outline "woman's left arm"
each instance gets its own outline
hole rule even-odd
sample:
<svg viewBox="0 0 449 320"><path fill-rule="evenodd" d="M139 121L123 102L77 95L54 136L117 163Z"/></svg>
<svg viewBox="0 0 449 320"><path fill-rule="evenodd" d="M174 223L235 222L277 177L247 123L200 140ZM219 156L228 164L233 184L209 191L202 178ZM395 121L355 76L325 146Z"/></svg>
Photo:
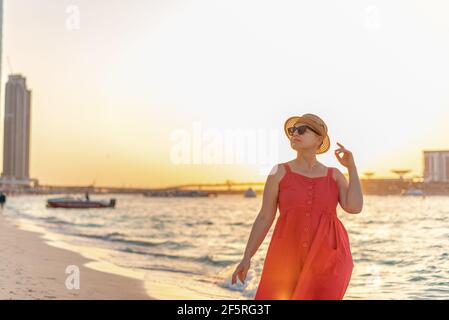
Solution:
<svg viewBox="0 0 449 320"><path fill-rule="evenodd" d="M337 143L341 148L335 150L335 154L340 163L348 169L349 179L349 185L345 177L337 168L337 182L339 190L339 201L341 206L346 212L356 214L361 212L363 208L363 195L359 178L357 170L352 152L346 149L341 145L341 144ZM340 153L344 153L342 157L339 156Z"/></svg>

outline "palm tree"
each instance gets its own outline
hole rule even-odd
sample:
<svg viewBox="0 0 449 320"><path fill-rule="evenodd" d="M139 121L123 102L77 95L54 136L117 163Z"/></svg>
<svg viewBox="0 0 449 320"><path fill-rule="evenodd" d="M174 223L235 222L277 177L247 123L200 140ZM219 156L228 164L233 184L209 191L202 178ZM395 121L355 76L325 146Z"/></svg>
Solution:
<svg viewBox="0 0 449 320"><path fill-rule="evenodd" d="M390 171L398 175L399 175L400 180L403 180L403 176L408 173L412 171L409 169L394 169Z"/></svg>
<svg viewBox="0 0 449 320"><path fill-rule="evenodd" d="M376 173L369 171L365 171L363 174L369 179Z"/></svg>

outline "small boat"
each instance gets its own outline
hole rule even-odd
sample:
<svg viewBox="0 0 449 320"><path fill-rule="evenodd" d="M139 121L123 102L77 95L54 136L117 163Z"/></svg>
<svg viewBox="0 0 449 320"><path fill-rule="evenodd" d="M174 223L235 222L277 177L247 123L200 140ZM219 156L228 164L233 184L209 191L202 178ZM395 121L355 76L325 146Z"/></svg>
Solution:
<svg viewBox="0 0 449 320"><path fill-rule="evenodd" d="M409 188L406 190L402 190L401 195L404 196L425 196L425 192L423 190L416 188Z"/></svg>
<svg viewBox="0 0 449 320"><path fill-rule="evenodd" d="M251 188L249 188L245 191L244 196L244 197L249 198L253 198L257 196L255 191Z"/></svg>
<svg viewBox="0 0 449 320"><path fill-rule="evenodd" d="M192 191L186 191L176 190L175 195L177 197L208 197L209 195L209 193L207 192L194 190Z"/></svg>
<svg viewBox="0 0 449 320"><path fill-rule="evenodd" d="M63 198L55 198L47 200L47 207L56 208L80 208L78 209L85 208L114 208L116 203L116 199L110 199L108 203L108 201L100 200L96 200L78 199L71 197L67 197Z"/></svg>
<svg viewBox="0 0 449 320"><path fill-rule="evenodd" d="M160 191L151 191L144 193L144 196L151 197L208 197L214 194L205 191L191 190L193 191L187 190L162 190Z"/></svg>

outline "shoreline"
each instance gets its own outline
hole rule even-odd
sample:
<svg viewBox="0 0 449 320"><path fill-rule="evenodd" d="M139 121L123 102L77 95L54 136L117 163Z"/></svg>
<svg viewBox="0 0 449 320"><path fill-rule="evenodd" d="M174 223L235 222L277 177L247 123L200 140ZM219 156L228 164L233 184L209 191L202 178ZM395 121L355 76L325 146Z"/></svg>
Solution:
<svg viewBox="0 0 449 320"><path fill-rule="evenodd" d="M24 228L16 219L4 216L6 207L0 213L0 299L26 300L53 299L61 300L65 299L72 300L101 300L105 299L122 300L156 300L149 295L144 283L139 274L128 273L125 277L123 268L115 267L77 253L76 248L70 248L54 239L46 238L46 234L38 231L30 226ZM79 269L79 288L69 289L66 285L66 280L70 285L76 284L74 280L77 273Z"/></svg>

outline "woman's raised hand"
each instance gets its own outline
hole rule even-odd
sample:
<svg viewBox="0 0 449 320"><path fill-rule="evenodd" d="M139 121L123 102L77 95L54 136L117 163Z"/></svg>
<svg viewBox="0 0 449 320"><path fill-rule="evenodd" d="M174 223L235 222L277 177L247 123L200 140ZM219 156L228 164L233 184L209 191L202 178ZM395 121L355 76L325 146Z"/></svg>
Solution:
<svg viewBox="0 0 449 320"><path fill-rule="evenodd" d="M349 168L351 166L355 166L354 158L352 152L346 149L344 146L337 142L337 144L341 147L335 150L335 155L342 166ZM340 155L342 152L344 156L340 157Z"/></svg>

